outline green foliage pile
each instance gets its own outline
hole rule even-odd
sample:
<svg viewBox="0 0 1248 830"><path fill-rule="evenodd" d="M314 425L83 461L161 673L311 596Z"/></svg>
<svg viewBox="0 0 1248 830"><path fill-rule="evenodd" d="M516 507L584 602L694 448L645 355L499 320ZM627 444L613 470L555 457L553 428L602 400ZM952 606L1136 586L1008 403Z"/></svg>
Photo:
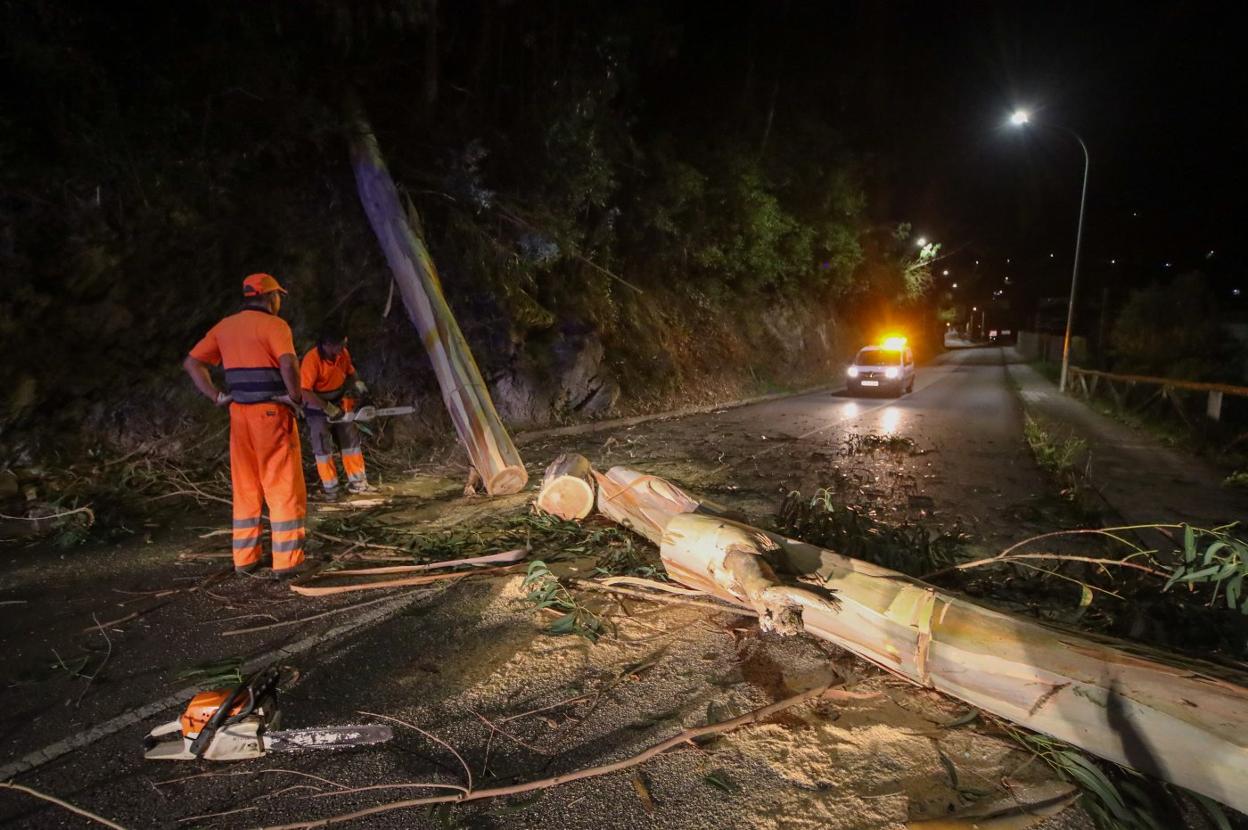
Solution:
<svg viewBox="0 0 1248 830"><path fill-rule="evenodd" d="M864 509L837 502L831 490L820 490L812 497L804 497L797 491L787 495L778 513L777 529L781 534L916 577L955 565L962 557L968 537L960 528L940 529L919 522L884 523L874 518Z"/></svg>

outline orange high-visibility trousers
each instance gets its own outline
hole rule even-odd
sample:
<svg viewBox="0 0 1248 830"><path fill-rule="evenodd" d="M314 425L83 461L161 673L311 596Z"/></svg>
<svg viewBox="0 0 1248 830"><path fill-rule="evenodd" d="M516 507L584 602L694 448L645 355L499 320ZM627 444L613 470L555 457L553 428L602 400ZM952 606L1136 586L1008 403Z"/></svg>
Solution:
<svg viewBox="0 0 1248 830"><path fill-rule="evenodd" d="M248 568L259 563L262 557L261 534L261 515L264 504L268 504L273 554L273 571L279 572L296 567L304 561L306 506L306 489L301 460L301 447L294 413L284 405L272 403L242 405L230 404L230 425L231 473L233 492L233 559L236 568Z"/></svg>
<svg viewBox="0 0 1248 830"><path fill-rule="evenodd" d="M359 431L353 423L330 424L324 414L310 408L307 419L318 473L324 492L332 495L337 493L339 481L333 458L333 440L336 435L341 451L342 465L350 485L358 486L367 483L366 470ZM343 411L351 411L344 404Z"/></svg>

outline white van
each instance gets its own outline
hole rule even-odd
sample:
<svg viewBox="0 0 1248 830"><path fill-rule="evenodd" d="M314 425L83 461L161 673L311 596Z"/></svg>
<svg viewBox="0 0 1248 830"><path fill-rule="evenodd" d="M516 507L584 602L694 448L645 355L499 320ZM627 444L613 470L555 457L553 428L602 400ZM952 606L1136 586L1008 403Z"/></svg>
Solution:
<svg viewBox="0 0 1248 830"><path fill-rule="evenodd" d="M887 342L883 345L862 347L847 370L847 391L854 393L877 390L897 395L912 391L916 373L912 350L903 343Z"/></svg>

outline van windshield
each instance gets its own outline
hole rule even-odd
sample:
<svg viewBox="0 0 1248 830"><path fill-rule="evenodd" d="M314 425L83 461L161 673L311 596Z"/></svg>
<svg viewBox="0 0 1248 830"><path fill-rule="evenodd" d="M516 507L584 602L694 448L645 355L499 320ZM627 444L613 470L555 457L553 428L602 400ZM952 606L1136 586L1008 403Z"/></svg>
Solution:
<svg viewBox="0 0 1248 830"><path fill-rule="evenodd" d="M901 352L897 350L888 350L880 348L864 348L858 353L855 360L855 364L861 366L882 366L901 365Z"/></svg>

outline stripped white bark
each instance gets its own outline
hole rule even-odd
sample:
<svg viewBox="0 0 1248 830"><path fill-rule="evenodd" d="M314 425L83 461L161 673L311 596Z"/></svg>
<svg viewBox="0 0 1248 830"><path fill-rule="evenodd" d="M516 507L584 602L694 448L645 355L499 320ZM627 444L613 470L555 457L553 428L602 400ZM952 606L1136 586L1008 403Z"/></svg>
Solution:
<svg viewBox="0 0 1248 830"><path fill-rule="evenodd" d="M669 575L680 583L730 601L747 603L784 616L797 611L805 630L919 685L934 688L1032 730L1051 735L1099 756L1196 791L1245 812L1248 807L1248 689L1240 677L1229 681L1223 668L1149 651L1128 643L1052 628L1035 620L992 610L885 568L720 518L691 514L666 495L667 483L648 476L644 486L632 487L627 504L632 513L619 512L631 527L662 528L661 554ZM818 578L817 592L782 587L773 573L740 565L742 556L769 559L780 571ZM685 508L698 503L681 491Z"/></svg>
<svg viewBox="0 0 1248 830"><path fill-rule="evenodd" d="M698 502L678 487L660 478L619 467L613 467L605 474L594 472L598 487L597 505L599 512L616 522L644 536L656 544L661 540L663 529L674 515L698 510Z"/></svg>

